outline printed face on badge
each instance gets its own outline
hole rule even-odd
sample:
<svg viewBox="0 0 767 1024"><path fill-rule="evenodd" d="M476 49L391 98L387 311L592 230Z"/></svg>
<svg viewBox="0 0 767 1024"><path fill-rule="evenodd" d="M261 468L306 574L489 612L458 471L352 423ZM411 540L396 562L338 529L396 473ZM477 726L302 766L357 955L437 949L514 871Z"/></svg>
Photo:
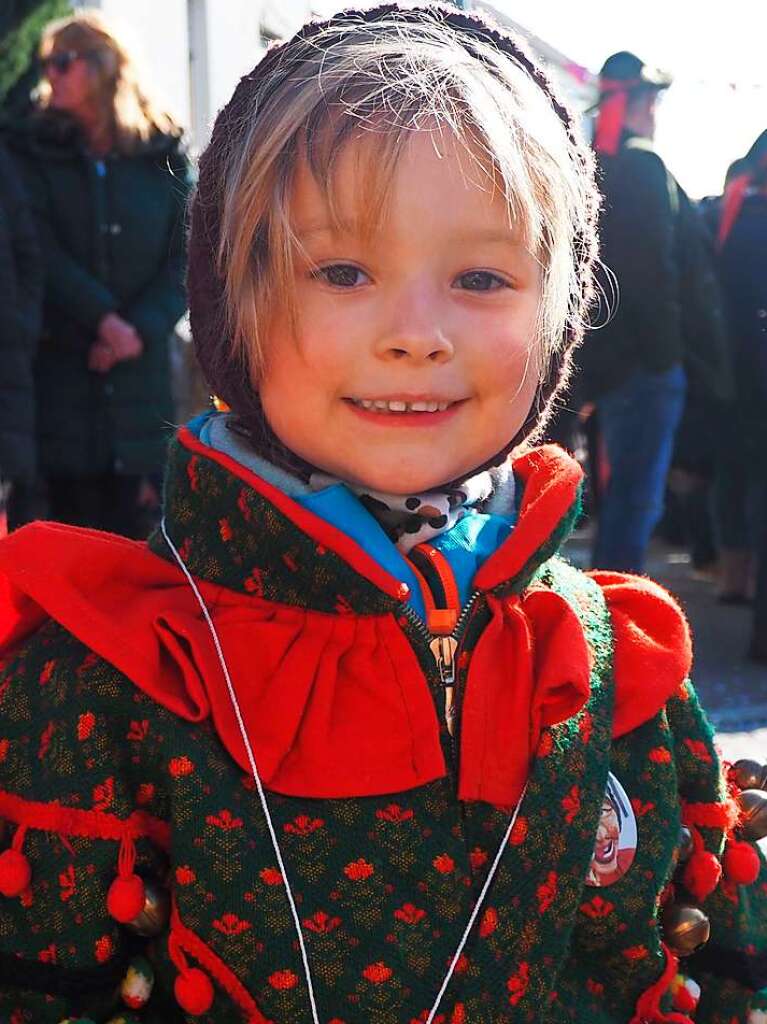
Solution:
<svg viewBox="0 0 767 1024"><path fill-rule="evenodd" d="M634 862L637 845L637 830L634 812L623 788L615 776L609 772L605 794L603 798L592 859L585 884L595 887L609 886L624 876Z"/></svg>

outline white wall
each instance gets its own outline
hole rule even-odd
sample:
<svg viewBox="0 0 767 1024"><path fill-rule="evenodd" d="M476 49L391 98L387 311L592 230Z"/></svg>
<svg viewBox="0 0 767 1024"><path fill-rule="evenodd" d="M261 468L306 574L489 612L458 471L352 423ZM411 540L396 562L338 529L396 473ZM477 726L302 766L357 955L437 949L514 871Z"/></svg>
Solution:
<svg viewBox="0 0 767 1024"><path fill-rule="evenodd" d="M208 49L209 102L212 119L230 97L239 79L253 68L263 54L262 28L279 37L290 37L312 13L310 0L206 0Z"/></svg>
<svg viewBox="0 0 767 1024"><path fill-rule="evenodd" d="M262 54L259 29L263 3L258 0L207 0L206 11L207 21L209 91L209 110L213 116L229 98L241 76L254 66Z"/></svg>
<svg viewBox="0 0 767 1024"><path fill-rule="evenodd" d="M261 35L262 25L273 34L290 35L312 14L312 0L88 0L88 6L97 6L120 25L135 44L148 78L159 98L182 123L192 130L194 149L199 150L204 146L215 114L228 99L240 77L252 69L264 52ZM190 75L190 15L196 20L191 40L194 44L203 43L205 53L195 52L194 87Z"/></svg>
<svg viewBox="0 0 767 1024"><path fill-rule="evenodd" d="M141 64L147 75L148 81L159 98L184 125L188 125L190 117L190 101L188 71L188 46L186 0L102 0L98 5L104 13L126 29L128 37L135 42ZM222 0L225 6L230 0Z"/></svg>

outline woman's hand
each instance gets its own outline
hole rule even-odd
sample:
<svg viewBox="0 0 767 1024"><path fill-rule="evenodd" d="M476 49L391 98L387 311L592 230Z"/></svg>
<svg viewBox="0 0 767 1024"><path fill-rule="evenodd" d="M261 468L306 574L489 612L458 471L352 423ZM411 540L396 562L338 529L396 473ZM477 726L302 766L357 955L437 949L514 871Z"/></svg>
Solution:
<svg viewBox="0 0 767 1024"><path fill-rule="evenodd" d="M133 326L116 313L111 313L103 317L99 325L97 345L102 344L108 346L112 351L115 362L138 358L143 352L143 341Z"/></svg>
<svg viewBox="0 0 767 1024"><path fill-rule="evenodd" d="M103 374L109 372L118 360L111 346L101 341L97 341L92 344L89 350L87 364L89 370Z"/></svg>

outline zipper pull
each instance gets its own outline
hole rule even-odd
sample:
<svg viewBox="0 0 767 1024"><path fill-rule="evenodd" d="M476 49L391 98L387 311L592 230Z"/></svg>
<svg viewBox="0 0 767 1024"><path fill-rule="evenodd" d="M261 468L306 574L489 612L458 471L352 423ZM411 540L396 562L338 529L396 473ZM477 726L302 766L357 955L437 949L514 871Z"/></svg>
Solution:
<svg viewBox="0 0 767 1024"><path fill-rule="evenodd" d="M454 690L456 670L455 658L458 642L452 634L457 622L457 613L451 609L434 609L429 612L427 621L429 632L434 636L429 645L436 662L441 682L445 692L445 718L449 734L453 736L455 715Z"/></svg>
<svg viewBox="0 0 767 1024"><path fill-rule="evenodd" d="M455 661L454 656L458 645L456 640L451 636L442 636L438 635L431 641L429 646L437 664L441 681L443 686L453 688L455 680Z"/></svg>

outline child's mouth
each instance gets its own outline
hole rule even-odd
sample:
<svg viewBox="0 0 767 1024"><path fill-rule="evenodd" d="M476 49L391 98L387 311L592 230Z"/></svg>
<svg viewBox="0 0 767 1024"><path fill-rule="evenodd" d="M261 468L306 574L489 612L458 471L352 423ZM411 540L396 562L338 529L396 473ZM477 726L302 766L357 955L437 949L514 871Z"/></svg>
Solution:
<svg viewBox="0 0 767 1024"><path fill-rule="evenodd" d="M346 398L345 402L357 418L372 424L384 425L388 427L437 427L451 419L464 404L466 399L454 400L428 397L408 399L366 399Z"/></svg>
<svg viewBox="0 0 767 1024"><path fill-rule="evenodd" d="M351 398L347 400L357 408L376 413L399 415L410 413L415 413L419 414L443 412L458 403L448 400L415 400L359 399Z"/></svg>

